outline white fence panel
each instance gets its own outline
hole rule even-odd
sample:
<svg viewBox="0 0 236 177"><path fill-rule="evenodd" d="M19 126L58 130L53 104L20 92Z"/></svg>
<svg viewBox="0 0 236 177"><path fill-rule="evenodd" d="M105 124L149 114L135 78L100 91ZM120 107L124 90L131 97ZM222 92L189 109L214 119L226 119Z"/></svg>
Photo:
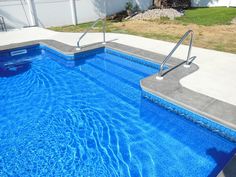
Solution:
<svg viewBox="0 0 236 177"><path fill-rule="evenodd" d="M4 16L8 28L20 28L26 26L34 25L35 23L43 27L57 26L72 25L77 19L77 23L81 23L93 21L98 18L104 16L104 13L108 15L122 11L125 7L125 4L130 0L74 0L74 3L70 3L73 1L71 0L0 0L0 15ZM152 0L131 0L136 4L144 11L152 5ZM27 2L32 4L32 10L29 9ZM73 4L75 4L75 13L72 12ZM73 18L73 14L76 14L76 18Z"/></svg>
<svg viewBox="0 0 236 177"><path fill-rule="evenodd" d="M218 7L222 6L231 7L236 7L236 0L191 0L191 3L192 7Z"/></svg>
<svg viewBox="0 0 236 177"><path fill-rule="evenodd" d="M230 7L236 7L236 0L231 0L229 4Z"/></svg>
<svg viewBox="0 0 236 177"><path fill-rule="evenodd" d="M36 12L38 20L36 19L38 22L39 26L45 27L52 26L59 26L68 25L72 24L71 10L69 0L34 0L35 4Z"/></svg>
<svg viewBox="0 0 236 177"><path fill-rule="evenodd" d="M19 0L8 0L7 2L5 1L0 1L0 15L4 17L6 24L8 29L15 28L21 28L24 26L29 26L30 20L28 10L28 5L24 2L26 1L22 1L22 4L21 3ZM22 9L22 5L24 6L25 10L25 12L23 8Z"/></svg>
<svg viewBox="0 0 236 177"><path fill-rule="evenodd" d="M100 17L100 13L97 8L96 9L95 2L97 0L76 0L75 3L77 19L77 23L81 23L93 21Z"/></svg>
<svg viewBox="0 0 236 177"><path fill-rule="evenodd" d="M125 9L125 5L128 0L76 0L76 11L78 23L88 22L89 21L93 21L98 18L104 16L104 14L110 15L121 11ZM149 8L152 4L152 0L133 0L133 4L137 4L140 8L140 9L145 10Z"/></svg>

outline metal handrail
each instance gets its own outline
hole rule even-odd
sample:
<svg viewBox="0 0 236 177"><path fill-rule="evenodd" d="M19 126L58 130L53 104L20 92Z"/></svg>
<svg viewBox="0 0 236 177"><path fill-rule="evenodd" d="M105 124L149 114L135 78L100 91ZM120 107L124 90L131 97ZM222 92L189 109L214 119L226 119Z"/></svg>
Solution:
<svg viewBox="0 0 236 177"><path fill-rule="evenodd" d="M0 16L0 20L1 18L0 23L2 30L3 31L7 31L7 30L4 18L3 16Z"/></svg>
<svg viewBox="0 0 236 177"><path fill-rule="evenodd" d="M102 21L103 23L103 44L106 44L106 18L100 18L98 19L84 32L79 39L77 43L77 50L80 50L81 49L80 42L84 37L87 33L95 27L99 21Z"/></svg>
<svg viewBox="0 0 236 177"><path fill-rule="evenodd" d="M183 42L189 35L191 35L190 42L189 41L189 46L187 58L185 64L186 67L189 67L191 63L190 60L190 58L192 46L194 34L195 33L191 30L190 30L186 32L176 45L164 60L161 65L160 68L160 70L156 78L159 80L163 79L163 70L166 63L170 58L176 50Z"/></svg>

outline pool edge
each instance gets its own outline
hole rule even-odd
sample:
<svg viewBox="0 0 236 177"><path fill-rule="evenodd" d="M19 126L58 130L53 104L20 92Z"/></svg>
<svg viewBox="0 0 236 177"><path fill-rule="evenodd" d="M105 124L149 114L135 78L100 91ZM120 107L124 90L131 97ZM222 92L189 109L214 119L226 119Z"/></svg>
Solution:
<svg viewBox="0 0 236 177"><path fill-rule="evenodd" d="M161 81L155 79L156 74L149 76L145 78L140 81L140 85L143 90L167 100L173 103L181 105L182 107L197 113L216 122L232 129L236 130L236 119L234 120L232 119L236 113L236 106L230 104L193 91L188 89L184 87L180 84L180 79L198 70L198 66L193 63L190 68L187 69L181 66L166 75L164 79ZM29 45L34 45L36 44L45 45L63 54L73 56L67 60L72 60L76 59L75 55L100 48L108 48L116 50L124 53L130 55L135 56L142 59L142 60L158 64L162 62L165 57L164 55L152 52L113 42L109 42L105 45L98 43L91 45L85 46L80 51L76 50L76 47L65 44L64 43L52 40L35 40L37 41L32 41L20 43L16 43L4 46L0 46L0 51L3 50L12 49ZM177 58L172 57L170 61L166 63L169 66L173 66L184 61ZM224 110L218 109L216 108L224 108Z"/></svg>

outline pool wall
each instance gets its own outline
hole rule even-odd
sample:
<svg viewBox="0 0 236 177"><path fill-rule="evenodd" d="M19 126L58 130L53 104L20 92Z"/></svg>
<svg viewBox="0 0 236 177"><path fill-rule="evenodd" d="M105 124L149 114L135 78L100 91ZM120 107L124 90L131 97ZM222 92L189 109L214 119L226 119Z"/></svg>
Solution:
<svg viewBox="0 0 236 177"><path fill-rule="evenodd" d="M143 90L142 92L142 96L163 107L182 116L187 119L202 127L206 128L215 133L231 141L236 143L236 131L232 129L228 128L227 128L223 125L215 122L209 119L191 111L187 109L170 102L164 99L152 94L147 92Z"/></svg>
<svg viewBox="0 0 236 177"><path fill-rule="evenodd" d="M15 49L10 49L0 50L0 57L1 55L0 62L2 62L12 60L14 60L16 57L17 59L24 58L25 56L29 57L33 55L40 55L41 53L40 48L40 44L32 44L34 45L29 45L21 47L13 48ZM19 54L13 55L15 56L11 55L14 52L23 51L21 50L26 50L26 53Z"/></svg>

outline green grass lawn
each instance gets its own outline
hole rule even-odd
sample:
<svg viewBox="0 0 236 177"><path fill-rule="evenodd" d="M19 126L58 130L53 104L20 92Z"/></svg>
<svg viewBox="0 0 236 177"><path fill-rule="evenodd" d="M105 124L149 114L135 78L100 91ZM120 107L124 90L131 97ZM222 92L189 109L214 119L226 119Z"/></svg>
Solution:
<svg viewBox="0 0 236 177"><path fill-rule="evenodd" d="M217 7L215 8L192 8L190 9L185 11L185 15L182 17L176 19L184 23L191 23L199 25L204 25L208 26L215 25L225 25L230 24L230 23L235 16L236 18L236 8Z"/></svg>
<svg viewBox="0 0 236 177"><path fill-rule="evenodd" d="M177 42L184 33L189 29L193 29L195 34L194 46L211 49L228 52L236 53L236 25L229 25L232 19L236 17L236 8L226 8L221 7L217 8L193 8L185 11L185 16L179 18L175 20L162 19L153 21L129 21L117 22L107 21L106 30L107 32L120 33L130 34L160 40L173 42ZM60 27L53 27L49 29L63 32L82 32L91 26L93 22L75 25ZM100 22L91 32L102 32L102 23ZM185 41L186 43L189 41Z"/></svg>
<svg viewBox="0 0 236 177"><path fill-rule="evenodd" d="M54 27L48 28L55 31L68 32L81 32L86 30L92 26L94 22L89 22L87 23L79 24L75 26L76 25L72 25L60 27ZM117 29L112 28L113 26L111 21L106 21L106 31L108 32L112 32ZM99 21L97 24L91 31L96 31L97 33L97 31L101 32L102 30L103 25L102 22Z"/></svg>

